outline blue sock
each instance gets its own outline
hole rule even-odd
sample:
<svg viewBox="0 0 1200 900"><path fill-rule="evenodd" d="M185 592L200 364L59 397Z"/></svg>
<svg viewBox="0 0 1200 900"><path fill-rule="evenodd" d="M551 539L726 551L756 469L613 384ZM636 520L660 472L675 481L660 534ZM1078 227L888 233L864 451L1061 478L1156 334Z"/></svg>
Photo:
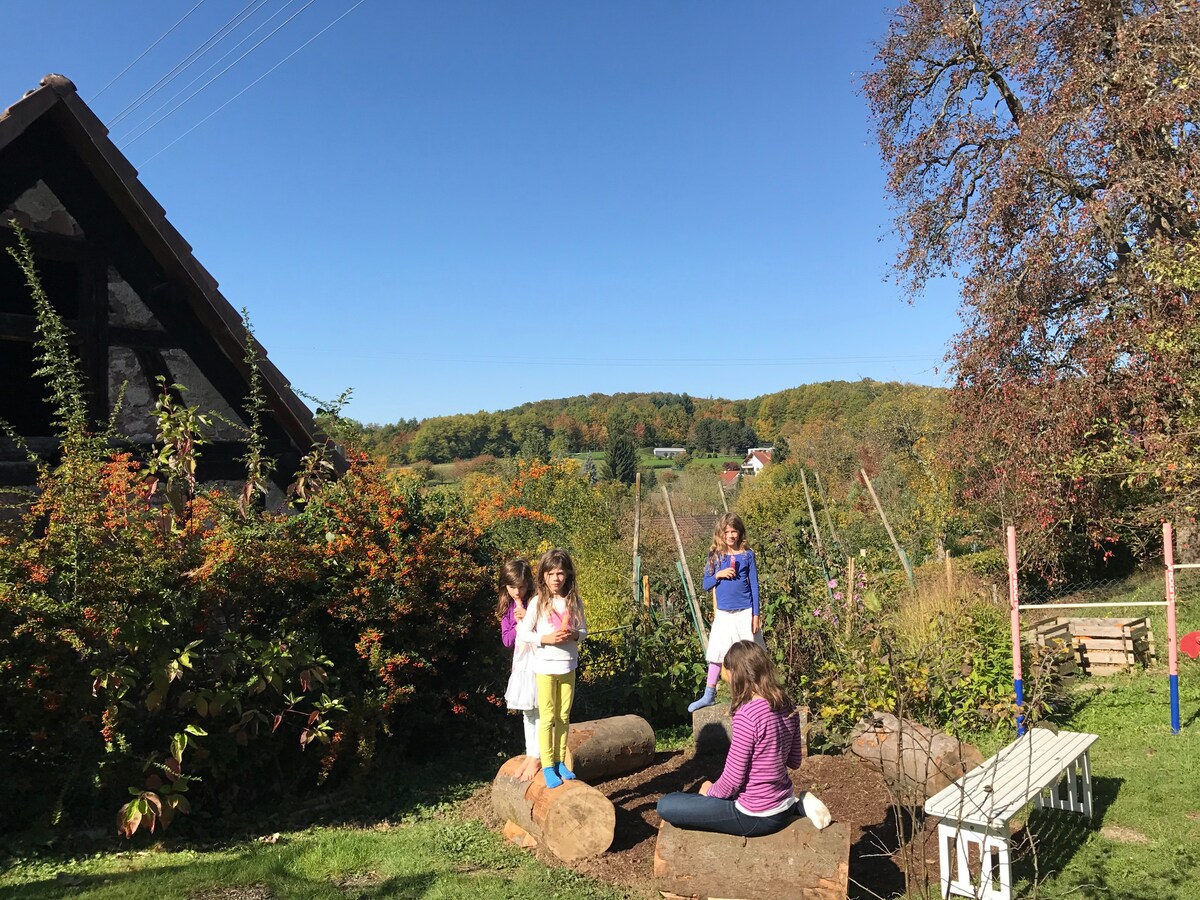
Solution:
<svg viewBox="0 0 1200 900"><path fill-rule="evenodd" d="M552 789L561 786L563 782L555 770L554 766L544 767L542 771L545 782L548 788Z"/></svg>
<svg viewBox="0 0 1200 900"><path fill-rule="evenodd" d="M689 713L693 713L701 709L715 704L715 699L716 689L715 685L707 685L702 697L688 706Z"/></svg>
<svg viewBox="0 0 1200 900"><path fill-rule="evenodd" d="M576 775L562 762L560 762L555 764L554 768L556 772L563 781L576 780Z"/></svg>

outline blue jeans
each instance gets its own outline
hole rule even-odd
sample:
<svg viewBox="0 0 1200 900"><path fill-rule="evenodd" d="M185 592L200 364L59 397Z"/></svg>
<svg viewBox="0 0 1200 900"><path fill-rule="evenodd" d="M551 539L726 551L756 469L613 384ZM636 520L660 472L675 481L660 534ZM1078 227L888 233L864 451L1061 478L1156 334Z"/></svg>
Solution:
<svg viewBox="0 0 1200 900"><path fill-rule="evenodd" d="M676 827L748 837L753 837L771 834L781 830L795 819L798 804L782 812L769 816L750 816L737 808L734 801L705 796L695 793L677 792L665 795L658 801L657 810L661 818Z"/></svg>

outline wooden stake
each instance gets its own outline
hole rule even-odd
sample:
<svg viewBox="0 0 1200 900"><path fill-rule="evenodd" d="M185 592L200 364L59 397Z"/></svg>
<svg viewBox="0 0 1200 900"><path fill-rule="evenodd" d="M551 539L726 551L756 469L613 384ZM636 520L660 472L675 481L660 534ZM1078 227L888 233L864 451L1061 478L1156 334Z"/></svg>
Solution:
<svg viewBox="0 0 1200 900"><path fill-rule="evenodd" d="M824 514L834 543L840 547L842 543L833 523L829 509L829 504L823 490L821 479L818 471L814 469L814 475L818 494L822 504Z"/></svg>
<svg viewBox="0 0 1200 900"><path fill-rule="evenodd" d="M844 587L843 594L848 600L846 607L846 636L852 635L852 626L854 617L857 610L854 599L855 591L855 560L852 556L848 557L847 576L848 582Z"/></svg>
<svg viewBox="0 0 1200 900"><path fill-rule="evenodd" d="M866 471L864 467L860 469L861 476L867 488L888 535L906 573L910 586L914 583L914 575L910 564L906 556L901 549Z"/></svg>
<svg viewBox="0 0 1200 900"><path fill-rule="evenodd" d="M804 469L801 469L802 483L809 515L819 554L824 555L824 551L822 537L817 522L812 503L806 475Z"/></svg>
<svg viewBox="0 0 1200 900"><path fill-rule="evenodd" d="M649 580L649 575L642 575L642 593L644 606L648 609L651 607Z"/></svg>
<svg viewBox="0 0 1200 900"><path fill-rule="evenodd" d="M723 509L725 513L729 512L726 496L723 487L723 483L720 476L718 478L718 488L720 495Z"/></svg>
<svg viewBox="0 0 1200 900"><path fill-rule="evenodd" d="M665 484L662 488L669 521L675 540L682 570L689 590L689 597L696 619L697 626L700 633L703 653L707 654L708 632L704 623L682 541L673 512L669 492Z"/></svg>
<svg viewBox="0 0 1200 900"><path fill-rule="evenodd" d="M947 586L949 592L952 596L954 592L954 581L951 556L950 552L946 550L945 557L945 570Z"/></svg>
<svg viewBox="0 0 1200 900"><path fill-rule="evenodd" d="M633 589L635 604L636 606L639 583L638 579L639 567L638 563L640 532L640 471L635 474L635 515L633 541Z"/></svg>

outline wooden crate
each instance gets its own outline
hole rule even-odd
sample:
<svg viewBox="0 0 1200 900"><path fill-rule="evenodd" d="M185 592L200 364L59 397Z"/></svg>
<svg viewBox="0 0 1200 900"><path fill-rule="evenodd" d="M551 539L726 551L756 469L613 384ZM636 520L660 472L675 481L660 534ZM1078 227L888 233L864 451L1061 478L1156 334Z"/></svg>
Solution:
<svg viewBox="0 0 1200 900"><path fill-rule="evenodd" d="M1068 633L1076 662L1082 671L1095 675L1113 674L1151 665L1156 657L1153 633L1146 617L1136 618L1060 618L1039 624L1035 630L1035 640L1041 646L1052 646L1054 642L1063 642Z"/></svg>
<svg viewBox="0 0 1200 900"><path fill-rule="evenodd" d="M1034 644L1043 652L1053 653L1056 657L1053 664L1055 674L1061 683L1065 685L1070 684L1079 673L1069 622L1056 619L1036 625L1033 636L1026 635L1025 642ZM1034 664L1039 665L1039 658L1035 653Z"/></svg>

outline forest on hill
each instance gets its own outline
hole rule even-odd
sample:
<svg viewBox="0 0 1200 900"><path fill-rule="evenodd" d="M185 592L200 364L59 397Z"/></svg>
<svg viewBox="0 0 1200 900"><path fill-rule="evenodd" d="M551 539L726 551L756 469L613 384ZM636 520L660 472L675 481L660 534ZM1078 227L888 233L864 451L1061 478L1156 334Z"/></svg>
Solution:
<svg viewBox="0 0 1200 900"><path fill-rule="evenodd" d="M638 446L679 446L693 453L742 453L750 446L780 444L813 450L829 429L848 433L842 443L876 423L904 417L911 406L944 408L946 391L938 388L865 379L856 382L834 381L805 385L745 400L701 398L666 392L600 394L536 401L507 410L445 416L362 426L362 442L367 449L397 464L424 461L439 463L480 456L542 458L605 450L616 436L628 437Z"/></svg>

